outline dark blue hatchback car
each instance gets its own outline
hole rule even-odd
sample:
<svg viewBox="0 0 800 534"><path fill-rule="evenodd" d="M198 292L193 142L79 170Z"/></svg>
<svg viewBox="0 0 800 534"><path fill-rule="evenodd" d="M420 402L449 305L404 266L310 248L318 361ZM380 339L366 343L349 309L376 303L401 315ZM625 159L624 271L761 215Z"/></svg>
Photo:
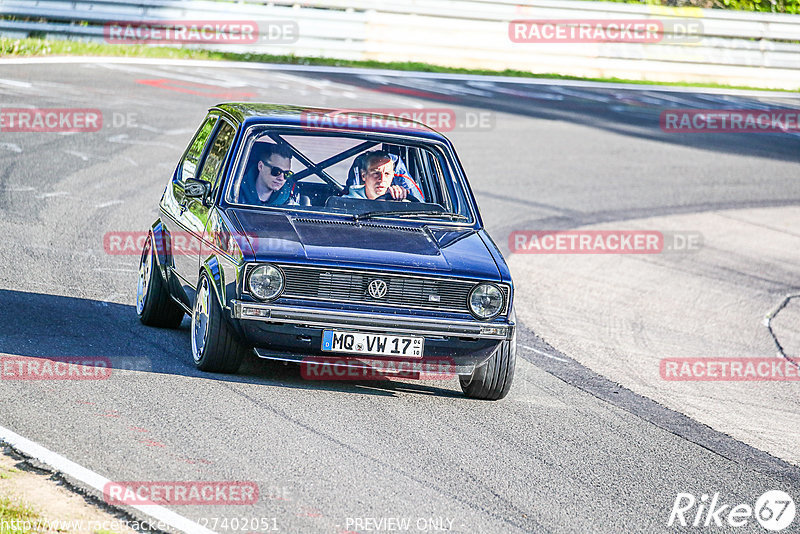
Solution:
<svg viewBox="0 0 800 534"><path fill-rule="evenodd" d="M387 116L347 111L247 103L229 103L212 107L186 150L164 192L141 257L137 291L137 313L145 325L177 328L186 312L191 315L192 358L199 369L212 372L236 372L245 355L254 353L261 358L351 368L404 369L384 364L403 361L420 370L427 363L448 361L467 397L498 400L508 394L514 374L516 337L512 279L503 257L483 227L478 208L452 144L445 137L419 123Z"/></svg>

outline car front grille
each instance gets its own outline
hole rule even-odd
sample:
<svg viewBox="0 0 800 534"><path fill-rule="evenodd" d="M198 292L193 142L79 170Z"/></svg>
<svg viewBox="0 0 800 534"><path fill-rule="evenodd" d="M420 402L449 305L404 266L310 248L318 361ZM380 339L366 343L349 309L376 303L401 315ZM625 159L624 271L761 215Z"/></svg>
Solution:
<svg viewBox="0 0 800 534"><path fill-rule="evenodd" d="M360 303L379 306L428 309L469 313L468 304L469 293L478 282L428 277L401 275L355 270L279 265L285 276L285 286L281 297L319 300L333 302L345 302ZM369 287L372 281L381 281L385 283L385 294L377 298L370 294ZM506 285L500 284L505 295L507 307L509 289Z"/></svg>

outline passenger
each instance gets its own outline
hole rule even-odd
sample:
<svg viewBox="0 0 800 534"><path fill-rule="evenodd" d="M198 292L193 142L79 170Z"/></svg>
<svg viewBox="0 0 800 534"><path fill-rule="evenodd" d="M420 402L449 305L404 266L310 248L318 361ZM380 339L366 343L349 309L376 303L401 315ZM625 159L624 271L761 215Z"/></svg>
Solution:
<svg viewBox="0 0 800 534"><path fill-rule="evenodd" d="M393 200L405 200L409 194L409 190L399 185L391 185L394 178L394 163L387 152L380 150L375 150L366 154L364 158L364 166L361 170L361 179L364 185L350 185L349 192L344 198L354 198L375 200L386 194Z"/></svg>
<svg viewBox="0 0 800 534"><path fill-rule="evenodd" d="M240 191L239 203L258 206L298 205L294 192L295 182L291 180L292 173L291 168L292 153L288 146L271 143L257 142L253 144L251 160L258 161L255 167L251 166L244 178Z"/></svg>

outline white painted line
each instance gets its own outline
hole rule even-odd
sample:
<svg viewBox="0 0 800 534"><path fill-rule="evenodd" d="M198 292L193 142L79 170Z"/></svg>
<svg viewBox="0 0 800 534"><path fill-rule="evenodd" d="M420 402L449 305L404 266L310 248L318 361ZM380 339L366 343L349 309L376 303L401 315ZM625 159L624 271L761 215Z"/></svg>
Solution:
<svg viewBox="0 0 800 534"><path fill-rule="evenodd" d="M528 346L519 344L519 346L523 348L544 356L561 362L569 362L569 360L557 357L545 352L535 348Z"/></svg>
<svg viewBox="0 0 800 534"><path fill-rule="evenodd" d="M76 480L93 488L102 494L105 486L110 480L63 457L23 437L4 427L0 426L0 442L4 442L24 454L31 457ZM132 505L131 507L160 522L178 530L192 534L214 534L214 531L208 529L161 506L155 505ZM157 524L150 524L158 529Z"/></svg>
<svg viewBox="0 0 800 534"><path fill-rule="evenodd" d="M10 143L2 142L4 143L0 143L0 149L7 150L17 153L21 153L22 151L21 147L18 145L14 143Z"/></svg>
<svg viewBox="0 0 800 534"><path fill-rule="evenodd" d="M793 92L696 87L615 83L575 80L505 77L506 76L423 72L360 68L262 63L199 60L148 58L64 56L60 57L32 57L0 59L0 64L139 64L150 65L222 68L329 73L361 75L376 75L409 78L421 78L472 81L489 81L507 83L534 85L552 85L566 87L577 87L607 89L621 89L639 91L654 91L680 93L701 93L706 94L782 98L798 98L800 92Z"/></svg>
<svg viewBox="0 0 800 534"><path fill-rule="evenodd" d="M24 88L28 88L32 87L32 84L28 82L17 81L17 80L0 79L0 85L5 85Z"/></svg>
<svg viewBox="0 0 800 534"><path fill-rule="evenodd" d="M182 81L194 84L198 83L198 76L194 73L184 75L175 72L165 73L157 70L140 68L128 65L116 66L109 63L102 64L101 62L96 62L108 69L150 76L159 76L161 77L168 76L170 80L175 80ZM220 87L231 88L238 88L245 87L248 85L240 80L220 79L210 79L206 78L202 78L202 82L211 83Z"/></svg>
<svg viewBox="0 0 800 534"><path fill-rule="evenodd" d="M2 188L2 189L6 191L13 192L22 192L35 191L35 187L25 186L6 186Z"/></svg>
<svg viewBox="0 0 800 534"><path fill-rule="evenodd" d="M137 126L143 130L158 134L170 136L175 135L193 134L196 130L185 128L179 129L175 129L167 130L161 129L147 125Z"/></svg>
<svg viewBox="0 0 800 534"><path fill-rule="evenodd" d="M57 191L55 192L44 193L36 196L38 197L36 198L41 198L41 199L54 197L58 197L62 196L69 195L69 192L65 191Z"/></svg>
<svg viewBox="0 0 800 534"><path fill-rule="evenodd" d="M97 204L93 207L97 208L104 208L123 203L123 201L119 200L112 200L110 201L98 204Z"/></svg>
<svg viewBox="0 0 800 534"><path fill-rule="evenodd" d="M79 152L70 150L63 150L64 153L80 158L83 161L88 161L90 158L90 156L84 153Z"/></svg>

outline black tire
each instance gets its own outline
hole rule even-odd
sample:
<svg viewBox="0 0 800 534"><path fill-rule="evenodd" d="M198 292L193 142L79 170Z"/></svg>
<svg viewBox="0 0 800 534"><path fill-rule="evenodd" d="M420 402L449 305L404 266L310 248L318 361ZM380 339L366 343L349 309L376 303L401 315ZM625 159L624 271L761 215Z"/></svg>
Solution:
<svg viewBox="0 0 800 534"><path fill-rule="evenodd" d="M459 377L461 388L465 395L470 398L486 400L498 400L504 398L510 390L514 375L516 354L516 336L511 340L503 341L484 365L474 370L471 376L465 377Z"/></svg>
<svg viewBox="0 0 800 534"><path fill-rule="evenodd" d="M193 310L191 327L193 360L197 368L205 372L235 373L239 368L248 350L240 341L226 320L207 274L203 272L198 283L195 304ZM207 324L204 328L198 324L202 319L203 307L207 308L205 313ZM201 334L201 329L205 336L202 347L198 347L197 340ZM204 299L206 304L201 304Z"/></svg>
<svg viewBox="0 0 800 534"><path fill-rule="evenodd" d="M177 328L181 323L185 313L183 309L171 298L167 285L162 277L156 261L152 235L150 235L144 245L140 260L136 308L140 320L143 324L156 327Z"/></svg>

